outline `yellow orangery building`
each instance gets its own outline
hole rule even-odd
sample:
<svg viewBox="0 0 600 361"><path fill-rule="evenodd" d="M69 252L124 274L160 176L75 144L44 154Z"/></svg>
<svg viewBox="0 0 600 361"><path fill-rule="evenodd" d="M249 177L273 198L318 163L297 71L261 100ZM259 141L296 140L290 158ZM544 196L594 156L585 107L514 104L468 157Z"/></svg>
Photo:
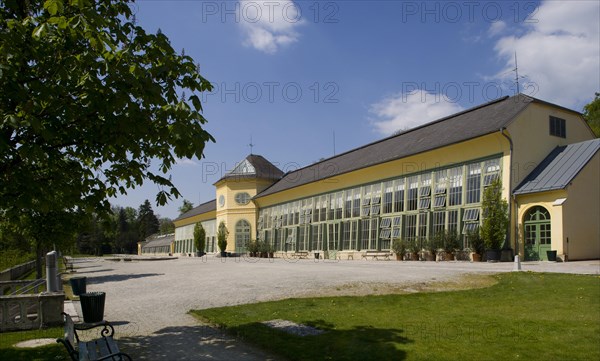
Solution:
<svg viewBox="0 0 600 361"><path fill-rule="evenodd" d="M216 227L223 220L229 231L227 252L243 254L248 240L260 239L271 244L281 256L289 253L302 252L334 259L361 258L356 255L369 250L389 251L393 239L401 238L408 241L425 240L442 231L453 231L461 235L464 247L468 246L467 232L478 230L482 218L481 203L484 189L498 178L503 184L503 196L509 203L510 231L504 245L503 259L511 261L515 250L526 260L545 260L547 250L555 250L560 260L600 259L600 139L596 139L580 113L524 95L517 95L496 100L432 122L285 174L262 156L250 155L216 183L216 199L200 205L177 218L173 249L175 254L193 254L193 227L200 221L207 232L207 252L216 252Z"/></svg>

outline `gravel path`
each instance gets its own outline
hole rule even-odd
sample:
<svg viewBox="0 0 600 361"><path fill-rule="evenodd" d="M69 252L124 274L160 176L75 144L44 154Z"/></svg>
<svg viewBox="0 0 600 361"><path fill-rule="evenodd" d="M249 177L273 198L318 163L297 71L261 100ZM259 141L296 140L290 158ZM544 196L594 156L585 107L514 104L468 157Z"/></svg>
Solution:
<svg viewBox="0 0 600 361"><path fill-rule="evenodd" d="M87 276L87 291L106 291L105 319L118 324L118 332L125 340L127 350L135 349L132 354L138 359L167 360L176 359L264 360L272 358L199 322L187 313L190 309L199 309L294 297L321 295L353 295L418 290L430 283L440 284L458 282L465 274L507 272L513 270L514 263L423 262L371 261L330 261L241 258L222 259L210 256L201 258L187 258L157 261L142 261L134 257L132 262L112 261L105 258L76 259L74 276ZM555 263L542 262L523 263L523 270L554 272L600 274L600 261Z"/></svg>

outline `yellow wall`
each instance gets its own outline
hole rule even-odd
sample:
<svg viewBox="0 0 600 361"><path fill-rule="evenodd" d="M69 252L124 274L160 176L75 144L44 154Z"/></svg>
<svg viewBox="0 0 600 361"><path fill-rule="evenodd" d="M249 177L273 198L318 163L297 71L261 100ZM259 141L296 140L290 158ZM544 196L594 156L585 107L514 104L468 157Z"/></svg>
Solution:
<svg viewBox="0 0 600 361"><path fill-rule="evenodd" d="M600 152L598 152L574 179L567 189L568 194L567 199L563 206L564 210L564 241L566 249L566 239L569 238L568 251L568 260L589 259L600 259L600 186L598 183L600 172Z"/></svg>
<svg viewBox="0 0 600 361"><path fill-rule="evenodd" d="M240 205L235 202L235 195L240 192L247 192L252 197L268 187L274 182L260 179L236 178L229 178L220 181L216 185L216 191L217 207L216 216L217 220L216 224L217 230L220 223L224 222L229 232L226 251L231 252L235 252L235 226L238 221L244 219L250 223L250 228L251 239L255 239L257 219L257 205L251 200L247 205ZM219 199L222 194L225 198L225 203L223 207L219 203Z"/></svg>
<svg viewBox="0 0 600 361"><path fill-rule="evenodd" d="M552 250L557 250L558 257L563 260L600 259L600 187L598 183L598 176L600 172L600 153L597 153L575 178L565 190L542 192L517 196L519 208L519 244L520 254L523 255L524 234L523 229L523 217L527 210L535 206L542 206L550 212L551 218ZM558 199L567 199L560 205L556 203Z"/></svg>
<svg viewBox="0 0 600 361"><path fill-rule="evenodd" d="M367 183L381 181L386 179L421 172L427 170L431 171L438 167L444 167L454 164L460 164L468 161L500 154L504 154L503 165L503 183L508 180L508 172L504 171L508 169L509 159L509 142L498 132L489 135L408 157L329 178L290 189L256 199L257 204L260 208L287 202L314 195L352 187ZM504 197L508 199L508 187L504 187Z"/></svg>
<svg viewBox="0 0 600 361"><path fill-rule="evenodd" d="M517 186L539 163L543 161L552 150L557 147L592 139L594 136L582 117L576 113L543 104L533 103L515 118L506 129L513 141L513 187ZM549 116L555 116L566 120L566 138L557 137L549 135Z"/></svg>
<svg viewBox="0 0 600 361"><path fill-rule="evenodd" d="M552 191L522 195L517 197L518 209L518 218L519 222L518 231L519 254L524 260L524 230L523 225L525 213L533 207L541 206L549 211L551 219L550 225L551 229L551 249L557 251L557 255L564 260L563 225L563 207L560 205L555 205L556 201L563 198L567 198L567 192L563 190Z"/></svg>

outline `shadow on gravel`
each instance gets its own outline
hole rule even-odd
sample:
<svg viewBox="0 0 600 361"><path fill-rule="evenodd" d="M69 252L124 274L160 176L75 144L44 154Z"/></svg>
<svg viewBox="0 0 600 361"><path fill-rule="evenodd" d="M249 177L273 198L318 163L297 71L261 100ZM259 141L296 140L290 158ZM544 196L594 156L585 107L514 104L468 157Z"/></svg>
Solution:
<svg viewBox="0 0 600 361"><path fill-rule="evenodd" d="M114 271L114 269L102 269L98 270L88 270L82 271L79 273L83 273L87 274L92 273L107 272ZM74 271L77 272L77 270Z"/></svg>
<svg viewBox="0 0 600 361"><path fill-rule="evenodd" d="M92 277L87 277L87 284L100 284L108 282L118 282L147 277L159 276L163 276L165 274L151 273L144 274L123 274L111 275Z"/></svg>
<svg viewBox="0 0 600 361"><path fill-rule="evenodd" d="M196 326L166 327L148 336L119 337L118 341L121 350L127 353L135 360L169 361L174 360L221 360L225 361L238 360L275 360L257 351L252 349L229 336L224 335L219 331L207 326L202 325Z"/></svg>

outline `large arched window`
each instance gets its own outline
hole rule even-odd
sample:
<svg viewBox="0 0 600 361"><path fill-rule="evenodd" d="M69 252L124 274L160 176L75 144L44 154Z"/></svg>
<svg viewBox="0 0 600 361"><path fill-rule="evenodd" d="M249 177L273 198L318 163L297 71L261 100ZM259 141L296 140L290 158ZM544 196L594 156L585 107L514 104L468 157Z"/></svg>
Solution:
<svg viewBox="0 0 600 361"><path fill-rule="evenodd" d="M243 219L237 222L235 226L235 253L246 253L246 246L250 240L251 231L251 227L249 222Z"/></svg>

